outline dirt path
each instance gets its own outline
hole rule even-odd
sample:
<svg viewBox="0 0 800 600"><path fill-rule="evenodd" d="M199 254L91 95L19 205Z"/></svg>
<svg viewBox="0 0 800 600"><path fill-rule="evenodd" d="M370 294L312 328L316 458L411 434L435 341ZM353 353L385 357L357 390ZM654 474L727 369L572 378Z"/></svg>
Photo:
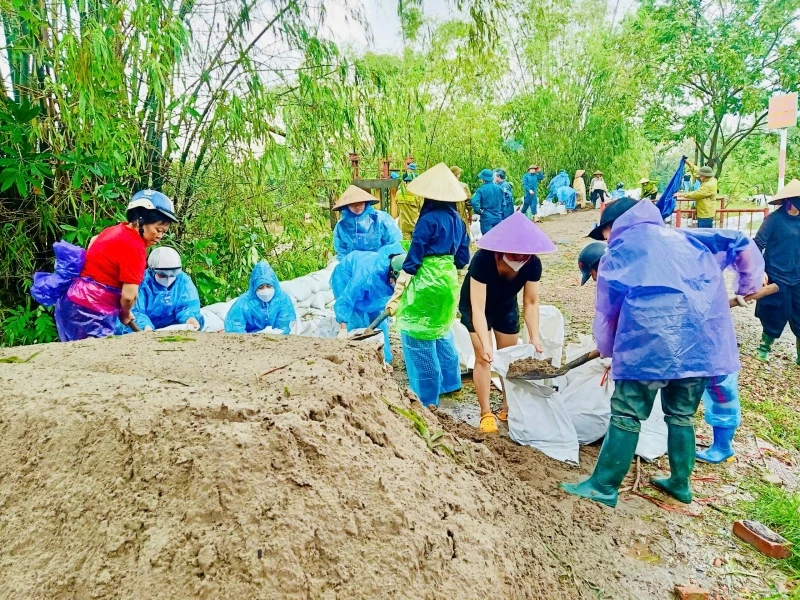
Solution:
<svg viewBox="0 0 800 600"><path fill-rule="evenodd" d="M500 436L481 436L476 430L479 412L471 382L466 378L463 391L443 400L438 412L446 430L485 445L498 463L497 472L519 489L545 497L549 513L565 516L580 529L582 539L591 539L613 561L625 566L627 593L636 598L670 598L673 585L693 581L717 593L719 598L760 598L787 588L786 577L768 565L758 555L730 535L733 518L729 511L739 500L748 498L748 493L739 486L744 477L762 476L761 455L753 434L745 425L736 436L737 463L715 466L698 464L693 485L697 501L688 507L676 503L645 484L651 476L668 469L666 456L641 467L642 494L658 502L627 492L614 510L568 496L557 489L558 482L581 480L592 471L599 446L581 447L580 467L573 467L550 459L532 448L522 447L510 440L502 429ZM543 256L542 303L556 305L565 316L567 341L575 341L579 333L591 333L595 287L591 282L581 288L577 266L577 255L590 240L584 237L592 228L599 214L595 210L551 218L540 225L558 246L558 253ZM743 355L751 354L761 330L749 309L735 314ZM598 573L581 564L582 579L572 580L578 594L612 598L591 582L598 579ZM745 355L743 381L761 381L764 387L764 368ZM564 561L583 561L569 541L556 534L553 539ZM797 375L786 361L769 368L797 381ZM697 424L699 441L710 441L710 429L703 423ZM636 473L633 468L622 488L631 487ZM788 339L780 345L786 357L791 356ZM492 403L499 404L501 397L495 390ZM404 374L399 367L396 377L403 384ZM541 521L541 512L531 517Z"/></svg>

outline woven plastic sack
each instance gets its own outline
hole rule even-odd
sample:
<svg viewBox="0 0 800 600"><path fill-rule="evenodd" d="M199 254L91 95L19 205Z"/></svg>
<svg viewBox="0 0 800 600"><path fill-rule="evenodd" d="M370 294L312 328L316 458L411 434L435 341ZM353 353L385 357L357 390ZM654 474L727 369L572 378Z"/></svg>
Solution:
<svg viewBox="0 0 800 600"><path fill-rule="evenodd" d="M452 256L429 256L424 258L421 266L406 288L397 311L397 329L419 340L433 340L442 338L447 335L456 316L457 300L459 289L458 275Z"/></svg>
<svg viewBox="0 0 800 600"><path fill-rule="evenodd" d="M79 277L85 263L86 254L85 250L62 240L53 244L53 248L55 256L55 268L53 273L38 272L34 274L32 286L30 292L33 298L40 304L44 306L53 306L67 291L74 280Z"/></svg>
<svg viewBox="0 0 800 600"><path fill-rule="evenodd" d="M505 378L509 366L516 360L528 358L540 358L531 345L519 345L499 350L494 354L493 368L503 379L509 409L508 416L509 437L520 444L530 446L557 460L577 464L579 460L579 445L577 433L570 417L558 393L550 387L526 380Z"/></svg>

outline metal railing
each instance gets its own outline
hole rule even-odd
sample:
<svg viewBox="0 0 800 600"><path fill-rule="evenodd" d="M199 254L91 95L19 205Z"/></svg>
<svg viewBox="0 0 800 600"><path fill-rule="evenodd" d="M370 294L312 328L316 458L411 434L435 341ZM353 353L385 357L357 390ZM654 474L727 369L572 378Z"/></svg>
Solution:
<svg viewBox="0 0 800 600"><path fill-rule="evenodd" d="M734 229L742 232L743 215L749 215L749 219L745 219L744 224L751 238L755 233L753 228L757 229L763 221L769 214L769 207L761 208L749 208L717 209L714 218L714 226L725 229ZM692 223L696 222L696 210L689 208L677 208L674 213L674 227L679 228L682 226L684 217L689 218ZM758 219L754 218L757 216L761 217ZM687 226L696 226L696 224Z"/></svg>

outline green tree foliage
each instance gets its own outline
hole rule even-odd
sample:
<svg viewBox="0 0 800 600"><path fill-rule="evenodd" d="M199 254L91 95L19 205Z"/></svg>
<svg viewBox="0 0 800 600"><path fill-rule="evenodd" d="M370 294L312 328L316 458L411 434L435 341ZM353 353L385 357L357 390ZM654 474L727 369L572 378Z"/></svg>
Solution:
<svg viewBox="0 0 800 600"><path fill-rule="evenodd" d="M645 132L651 141L672 143L693 139L700 163L712 165L719 174L734 150L749 136L762 130L766 122L769 97L777 92L796 91L800 72L800 47L797 24L800 14L800 0L670 0L666 2L644 0L635 16L626 23L626 44L633 57L637 78L650 92L641 96Z"/></svg>
<svg viewBox="0 0 800 600"><path fill-rule="evenodd" d="M514 66L506 86L509 99L505 106L504 121L507 125L509 162L516 175L520 175L532 161L540 164L548 175L564 168L571 174L580 169L592 172L595 168L604 171L608 180L618 180L632 184L646 169L651 150L633 120L638 104L640 88L629 63L620 59L622 49L619 37L602 17L607 5L599 0L576 0L553 4L544 11L539 3L527 0L514 7L515 18L509 21L508 33L511 62Z"/></svg>

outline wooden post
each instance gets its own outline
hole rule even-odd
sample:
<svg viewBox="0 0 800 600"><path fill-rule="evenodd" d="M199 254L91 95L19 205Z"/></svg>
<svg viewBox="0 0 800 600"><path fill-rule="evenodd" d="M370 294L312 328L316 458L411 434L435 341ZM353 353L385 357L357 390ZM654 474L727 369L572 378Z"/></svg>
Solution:
<svg viewBox="0 0 800 600"><path fill-rule="evenodd" d="M359 164L360 158L358 154L354 153L350 153L349 157L351 164L352 175L352 179L359 179Z"/></svg>
<svg viewBox="0 0 800 600"><path fill-rule="evenodd" d="M680 228L681 226L681 213L682 215L680 208L675 212L675 228Z"/></svg>

